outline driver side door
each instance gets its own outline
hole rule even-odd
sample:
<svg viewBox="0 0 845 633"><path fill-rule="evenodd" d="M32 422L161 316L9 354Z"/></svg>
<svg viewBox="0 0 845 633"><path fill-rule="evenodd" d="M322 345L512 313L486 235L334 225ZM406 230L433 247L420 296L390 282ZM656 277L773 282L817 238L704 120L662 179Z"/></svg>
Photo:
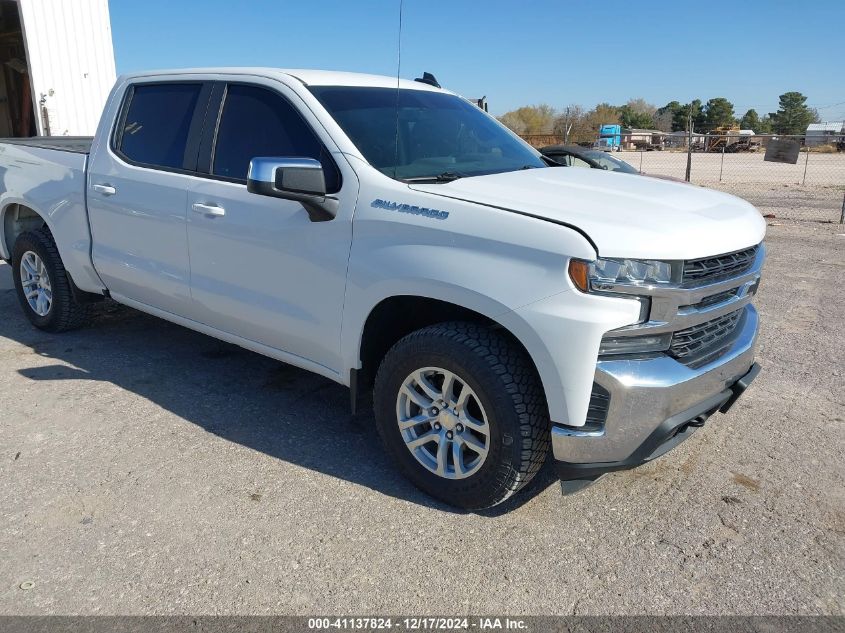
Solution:
<svg viewBox="0 0 845 633"><path fill-rule="evenodd" d="M358 180L339 152L332 155L307 116L294 105L298 97L281 84L231 82L217 85L209 112L217 119L206 123L207 133L201 143L199 169L205 173L192 179L188 189L188 235L194 319L219 330L312 362L333 373L340 370L340 328L348 260L352 237L352 213L357 196ZM338 215L327 222L314 222L300 202L248 192L246 180L250 159L258 157L307 157L319 160L323 167L328 191L339 199Z"/></svg>

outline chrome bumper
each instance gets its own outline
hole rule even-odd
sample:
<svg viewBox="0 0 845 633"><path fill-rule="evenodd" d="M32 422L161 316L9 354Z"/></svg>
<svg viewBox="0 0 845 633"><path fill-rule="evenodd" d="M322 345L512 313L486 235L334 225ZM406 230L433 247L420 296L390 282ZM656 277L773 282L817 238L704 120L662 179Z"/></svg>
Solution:
<svg viewBox="0 0 845 633"><path fill-rule="evenodd" d="M617 463L620 467L636 465L661 454L689 435L693 428L686 423L716 411L731 395L730 387L752 368L758 325L757 313L752 304L744 306L741 321L728 345L715 358L700 366L690 366L664 355L638 360L601 360L596 364L595 381L610 393L610 400L607 417L602 428L594 429L554 425L552 429L553 454L556 460L575 465L593 465ZM667 435L675 442L662 441ZM659 446L651 446L659 440Z"/></svg>

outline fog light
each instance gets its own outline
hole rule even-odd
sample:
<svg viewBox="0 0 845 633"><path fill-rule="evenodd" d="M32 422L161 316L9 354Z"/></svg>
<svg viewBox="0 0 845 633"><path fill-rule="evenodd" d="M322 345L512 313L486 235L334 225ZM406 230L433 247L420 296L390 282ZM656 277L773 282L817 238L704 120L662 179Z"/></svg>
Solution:
<svg viewBox="0 0 845 633"><path fill-rule="evenodd" d="M668 333L666 334L639 336L615 337L606 337L602 339L599 351L599 355L626 354L658 352L667 350L671 344L672 334Z"/></svg>

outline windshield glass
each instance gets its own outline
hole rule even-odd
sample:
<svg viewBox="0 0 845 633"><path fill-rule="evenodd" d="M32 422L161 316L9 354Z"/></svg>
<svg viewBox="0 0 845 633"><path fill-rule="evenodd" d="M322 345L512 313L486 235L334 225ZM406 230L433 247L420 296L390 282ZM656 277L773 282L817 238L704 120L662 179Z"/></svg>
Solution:
<svg viewBox="0 0 845 633"><path fill-rule="evenodd" d="M504 128L474 105L456 95L422 90L367 87L320 86L310 88L371 165L389 177L406 180L443 177L447 179L504 172L546 165L537 153L516 139Z"/></svg>
<svg viewBox="0 0 845 633"><path fill-rule="evenodd" d="M597 163L603 168L607 170L635 174L639 174L638 170L626 162L620 159L614 157L605 152L599 151L586 151L582 154L587 158Z"/></svg>

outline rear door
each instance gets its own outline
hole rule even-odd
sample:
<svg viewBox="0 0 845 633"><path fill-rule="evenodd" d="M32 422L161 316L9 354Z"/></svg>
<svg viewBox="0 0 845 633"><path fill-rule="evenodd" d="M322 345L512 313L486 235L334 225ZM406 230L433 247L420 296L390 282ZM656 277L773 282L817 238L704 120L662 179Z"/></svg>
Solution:
<svg viewBox="0 0 845 633"><path fill-rule="evenodd" d="M165 311L183 315L190 308L189 265L186 229L186 211L187 189L191 174L196 168L198 147L212 83L197 81L174 81L129 85L109 141L103 141L92 155L88 175L88 207L93 239L93 262L99 274L113 295L130 299Z"/></svg>
<svg viewBox="0 0 845 633"><path fill-rule="evenodd" d="M340 329L348 260L352 236L352 215L358 192L358 181L348 164L332 144L316 118L304 107L295 93L279 82L258 79L250 83L216 84L205 129L198 169L206 175L194 178L188 192L188 236L191 265L192 318L223 331L302 358L335 372L340 368ZM247 168L252 157L307 157L319 160L324 168L328 192L338 197L341 206L335 219L314 223L300 202L249 193L246 187Z"/></svg>

